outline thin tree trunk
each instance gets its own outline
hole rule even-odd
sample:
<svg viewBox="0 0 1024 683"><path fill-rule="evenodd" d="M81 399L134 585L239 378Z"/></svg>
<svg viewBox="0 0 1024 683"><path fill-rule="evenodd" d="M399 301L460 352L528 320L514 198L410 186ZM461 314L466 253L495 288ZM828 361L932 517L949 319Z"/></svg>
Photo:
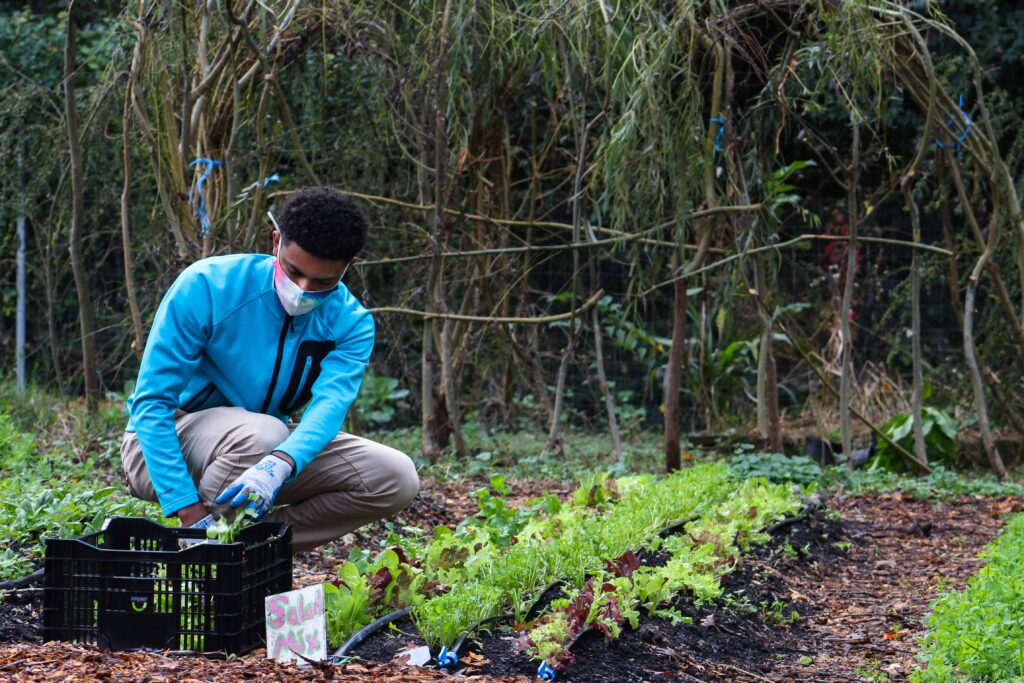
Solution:
<svg viewBox="0 0 1024 683"><path fill-rule="evenodd" d="M580 322L574 319L569 322L573 327L567 344L564 351L557 375L555 397L552 412L551 422L549 426L549 432L545 447L545 452L561 452L561 414L563 409L565 388L569 362L574 355L579 335L577 329Z"/></svg>
<svg viewBox="0 0 1024 683"><path fill-rule="evenodd" d="M687 284L688 278L703 262L710 244L712 228L699 219L694 226L699 237L696 253L681 269L678 278L673 281L673 295L674 303L672 341L664 384L664 423L666 471L672 472L680 468L680 421L679 399L680 377L686 352ZM712 43L708 38L708 43L715 56L715 63L709 119L714 120L722 115L722 103L725 84L726 66L731 54L723 45ZM710 122L705 144L705 155L707 165L704 176L705 203L708 209L717 208L716 171L714 140ZM680 248L673 255L673 274L678 272ZM685 241L681 238L676 241L681 246Z"/></svg>
<svg viewBox="0 0 1024 683"><path fill-rule="evenodd" d="M912 411L914 439L914 453L921 462L928 462L927 451L923 431L923 376L921 342L920 262L917 248L912 250L911 276L912 312L912 364L913 368ZM913 233L913 241L915 248L921 241L920 213L914 197L909 177L905 177L901 184L907 208L910 214Z"/></svg>
<svg viewBox="0 0 1024 683"><path fill-rule="evenodd" d="M48 336L51 361L54 375L61 393L65 395L68 386L66 382L60 356L60 339L57 333L55 311L55 288L53 267L55 247L54 243L60 230L54 229L45 240L44 280L46 304L47 332Z"/></svg>
<svg viewBox="0 0 1024 683"><path fill-rule="evenodd" d="M852 437L850 417L850 398L852 378L852 339L850 316L857 263L858 210L857 201L857 185L859 180L860 160L860 124L855 111L851 110L850 117L853 134L851 148L852 158L848 176L848 216L849 236L845 283L840 313L841 317L842 360L840 395L840 414L843 452L848 462L852 462Z"/></svg>
<svg viewBox="0 0 1024 683"><path fill-rule="evenodd" d="M134 264L130 236L129 196L131 185L130 120L130 88L126 88L125 101L122 122L122 137L124 177L121 199L121 215L122 243L126 291L135 339L132 344L136 357L141 360L145 346L145 335L137 299L133 272Z"/></svg>
<svg viewBox="0 0 1024 683"><path fill-rule="evenodd" d="M942 219L945 247L951 254L947 262L947 282L952 306L962 333L964 328L964 310L959 293L959 277L956 259L956 245L953 235L952 219L947 197L943 188L939 201L940 215ZM1019 397L1009 395L1002 385L997 375L980 358L975 345L974 353L979 362L979 369L993 392L998 403L1005 411L1010 420L1019 432L1024 433L1024 419L1014 406L1020 404ZM939 154L937 161L941 173L945 157Z"/></svg>
<svg viewBox="0 0 1024 683"><path fill-rule="evenodd" d="M680 452L680 419L679 400L681 372L686 349L687 283L685 279L678 279L673 284L673 322L669 357L664 384L664 422L666 470L671 472L679 469L681 465ZM677 264L679 258L675 256L673 265Z"/></svg>
<svg viewBox="0 0 1024 683"><path fill-rule="evenodd" d="M973 332L973 324L977 285L981 275L995 251L999 241L1001 216L997 211L989 224L989 235L983 251L979 257L968 279L965 297L963 321L963 333L965 357L970 374L979 429L990 466L999 479L1005 478L1006 470L995 443L989 422L987 405ZM959 181L958 190L966 215L973 215L967 213L966 196L952 155L947 149L946 160L953 174L954 183Z"/></svg>
<svg viewBox="0 0 1024 683"><path fill-rule="evenodd" d="M1020 351L1024 353L1024 329L1009 296L996 261L986 260L986 267L992 279L998 300ZM975 213L970 203L962 177L959 170L959 165L953 155L946 155L946 160L966 218L979 250L985 251L985 241ZM990 222L990 231L996 227Z"/></svg>
<svg viewBox="0 0 1024 683"><path fill-rule="evenodd" d="M989 245L976 263L968 282L965 298L964 321L964 347L966 360L970 371L979 428L990 465L993 471L1000 480L1006 477L1006 471L1002 459L996 447L989 423L987 407L981 375L976 357L973 333L973 311L975 303L977 283L985 264L995 251L995 241L990 238Z"/></svg>
<svg viewBox="0 0 1024 683"><path fill-rule="evenodd" d="M88 410L93 413L98 406L99 384L95 344L95 326L89 281L83 260L82 245L82 225L84 217L84 182L80 141L79 136L74 82L76 66L76 3L72 0L68 6L68 27L64 50L65 103L71 167L72 192L73 196L72 219L69 241L70 258L76 286L82 342L84 386Z"/></svg>
<svg viewBox="0 0 1024 683"><path fill-rule="evenodd" d="M448 56L448 24L451 8L451 0L445 4L439 39L439 58L437 62L433 116L434 124L434 202L435 206L433 227L434 253L437 265L435 285L431 293L436 312L449 313L443 290L444 266L442 244L444 237L444 208L447 203L446 175L447 171L445 162L448 151L448 141L446 123L447 80L445 74ZM451 341L451 321L446 319L440 323L441 381L442 393L457 456L463 457L466 453L466 446L462 434L459 401L452 364Z"/></svg>
<svg viewBox="0 0 1024 683"><path fill-rule="evenodd" d="M578 111L571 70L567 54L568 50L563 49L569 106L576 146L577 164L573 181L572 210L572 242L574 246L580 243L582 230L582 182L586 164L587 145L591 129L598 119L593 119L581 130L580 117L583 113ZM570 322L570 335L560 363L556 384L556 392L545 450L549 452L560 451L561 433L561 414L564 403L564 395L569 363L574 358L584 321L574 318ZM574 248L572 253L573 261L572 291L570 310L575 310L577 300L580 295L580 278L581 270L579 250Z"/></svg>
<svg viewBox="0 0 1024 683"><path fill-rule="evenodd" d="M778 385L776 364L774 356L774 325L770 313L762 307L758 307L758 315L761 326L761 336L759 349L758 392L758 430L771 451L775 453L782 453L784 449L782 441L780 408L778 398ZM756 254L754 262L756 287L763 297L769 295L763 254Z"/></svg>
<svg viewBox="0 0 1024 683"><path fill-rule="evenodd" d="M608 420L613 449L617 462L622 464L624 460L619 425L617 420L615 399L610 390L605 369L602 333L597 305L591 311L595 348L595 359L597 367L599 386L604 399Z"/></svg>

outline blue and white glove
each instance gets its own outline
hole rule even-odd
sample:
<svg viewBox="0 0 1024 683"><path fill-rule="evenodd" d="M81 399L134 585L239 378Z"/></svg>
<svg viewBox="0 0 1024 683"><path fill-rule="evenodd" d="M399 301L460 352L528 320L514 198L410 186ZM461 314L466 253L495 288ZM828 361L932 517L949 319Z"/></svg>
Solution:
<svg viewBox="0 0 1024 683"><path fill-rule="evenodd" d="M205 529L211 526L215 521L212 515L208 513L208 515L193 524L187 528L196 529Z"/></svg>
<svg viewBox="0 0 1024 683"><path fill-rule="evenodd" d="M229 501L232 508L236 508L244 504L255 511L257 519L262 518L270 509L279 490L292 471L292 466L283 459L274 455L267 455L258 463L244 472L215 499L216 504L223 504ZM250 499L250 494L255 494L254 499Z"/></svg>

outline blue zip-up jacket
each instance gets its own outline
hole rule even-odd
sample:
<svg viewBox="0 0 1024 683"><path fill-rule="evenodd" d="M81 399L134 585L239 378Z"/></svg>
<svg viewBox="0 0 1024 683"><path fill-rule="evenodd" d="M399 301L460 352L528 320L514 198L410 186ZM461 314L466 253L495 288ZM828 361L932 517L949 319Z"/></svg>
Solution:
<svg viewBox="0 0 1024 683"><path fill-rule="evenodd" d="M292 481L339 432L349 408L355 398L373 347L375 328L372 316L342 284L314 311L294 318L286 314L276 294L272 256L247 254L214 257L198 261L182 271L159 305L144 352L135 391L128 400L129 422L126 430L136 432L163 513L168 516L200 499L188 470L175 429L175 409L191 412L222 406L234 406L288 420L288 416L309 402L298 426L277 449L291 456L296 465L288 481Z"/></svg>

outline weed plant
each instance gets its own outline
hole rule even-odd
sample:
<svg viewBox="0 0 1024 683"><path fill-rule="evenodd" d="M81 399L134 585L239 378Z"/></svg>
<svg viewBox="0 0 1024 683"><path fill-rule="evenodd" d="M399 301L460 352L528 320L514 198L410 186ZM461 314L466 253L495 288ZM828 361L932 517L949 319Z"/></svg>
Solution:
<svg viewBox="0 0 1024 683"><path fill-rule="evenodd" d="M971 578L963 592L951 591L933 602L933 613L927 620L928 629L919 658L924 667L913 672L911 678L914 683L945 683L959 681L1024 681L1024 620L1021 613L1024 595L1024 516L1019 514L1005 528L1000 536L982 556L988 560L988 564L975 576Z"/></svg>

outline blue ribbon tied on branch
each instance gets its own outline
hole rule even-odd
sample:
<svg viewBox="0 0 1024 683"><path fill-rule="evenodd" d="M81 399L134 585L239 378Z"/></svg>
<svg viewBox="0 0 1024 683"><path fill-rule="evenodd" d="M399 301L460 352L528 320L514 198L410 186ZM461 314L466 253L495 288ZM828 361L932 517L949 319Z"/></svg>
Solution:
<svg viewBox="0 0 1024 683"><path fill-rule="evenodd" d="M196 182L195 191L199 198L198 206L197 206L191 189L188 194L190 203L196 207L196 216L200 226L200 235L205 237L210 234L209 228L210 224L209 218L205 206L205 196L203 190L203 186L213 168L217 166L224 166L224 162L216 160L204 158L198 158L189 164L189 168L193 168L200 164L205 164L205 167L200 177Z"/></svg>
<svg viewBox="0 0 1024 683"><path fill-rule="evenodd" d="M715 139L715 145L714 149L716 153L721 153L723 149L721 144L722 142L727 124L727 120L723 117L709 118L709 122L719 124L718 130Z"/></svg>
<svg viewBox="0 0 1024 683"><path fill-rule="evenodd" d="M934 139L936 146L941 149L955 149L959 158L962 145L965 141L974 124L964 109L964 95L962 92L959 96L958 110L966 125L963 131L955 141L949 144L944 144L937 135ZM945 122L944 126L952 132L954 120L950 119Z"/></svg>

